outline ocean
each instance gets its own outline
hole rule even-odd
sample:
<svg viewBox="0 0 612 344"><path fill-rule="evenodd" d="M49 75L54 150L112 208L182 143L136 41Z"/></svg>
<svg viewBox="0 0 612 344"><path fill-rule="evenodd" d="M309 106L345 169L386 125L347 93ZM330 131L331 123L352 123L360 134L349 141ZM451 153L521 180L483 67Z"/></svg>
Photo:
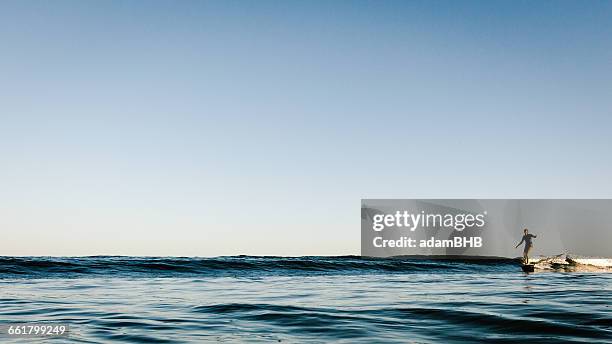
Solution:
<svg viewBox="0 0 612 344"><path fill-rule="evenodd" d="M205 343L209 342L284 343L516 343L612 343L612 273L555 266L549 269L537 269L535 273L523 273L516 261L509 259L479 260L440 260L407 258L381 259L352 256L330 257L264 257L242 256L207 258L171 258L96 256L73 258L33 257L0 257L0 325L27 323L69 325L69 335L61 337L47 338L0 335L0 343Z"/></svg>

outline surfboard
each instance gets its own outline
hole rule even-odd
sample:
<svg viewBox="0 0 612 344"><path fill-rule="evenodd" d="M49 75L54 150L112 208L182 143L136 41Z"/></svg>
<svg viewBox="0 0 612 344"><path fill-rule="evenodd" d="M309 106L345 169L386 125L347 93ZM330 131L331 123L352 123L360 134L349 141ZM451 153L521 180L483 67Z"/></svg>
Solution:
<svg viewBox="0 0 612 344"><path fill-rule="evenodd" d="M534 264L522 264L521 267L524 272L534 272Z"/></svg>

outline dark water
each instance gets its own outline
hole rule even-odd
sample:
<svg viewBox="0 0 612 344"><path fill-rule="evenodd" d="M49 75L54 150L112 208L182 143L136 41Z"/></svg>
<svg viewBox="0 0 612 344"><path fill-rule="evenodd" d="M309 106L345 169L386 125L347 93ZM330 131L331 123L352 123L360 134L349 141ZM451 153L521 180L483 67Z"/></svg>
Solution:
<svg viewBox="0 0 612 344"><path fill-rule="evenodd" d="M293 258L240 256L215 258L147 258L135 257L23 258L0 257L0 323L37 322L70 323L71 336L43 342L122 342L128 343L275 342L297 343L360 342L434 343L511 342L550 343L569 342L612 343L612 273L550 272L524 274L512 260L480 261L447 261L400 259L368 259L357 257L309 257ZM0 342L42 342L34 338L20 339L0 337Z"/></svg>

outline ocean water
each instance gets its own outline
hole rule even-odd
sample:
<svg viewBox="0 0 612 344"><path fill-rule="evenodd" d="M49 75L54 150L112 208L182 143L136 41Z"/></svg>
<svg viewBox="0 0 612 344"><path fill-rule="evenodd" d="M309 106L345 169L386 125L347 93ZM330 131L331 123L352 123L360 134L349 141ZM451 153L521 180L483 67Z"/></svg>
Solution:
<svg viewBox="0 0 612 344"><path fill-rule="evenodd" d="M537 269L535 273L523 273L516 261L503 259L486 261L446 261L419 259L379 259L355 257L258 257L238 256L213 258L173 258L105 257L67 258L0 257L0 324L21 323L65 323L70 325L70 336L48 339L7 337L0 335L0 343L65 343L204 343L208 342L317 343L476 343L554 343L567 342L612 343L612 273L572 268Z"/></svg>

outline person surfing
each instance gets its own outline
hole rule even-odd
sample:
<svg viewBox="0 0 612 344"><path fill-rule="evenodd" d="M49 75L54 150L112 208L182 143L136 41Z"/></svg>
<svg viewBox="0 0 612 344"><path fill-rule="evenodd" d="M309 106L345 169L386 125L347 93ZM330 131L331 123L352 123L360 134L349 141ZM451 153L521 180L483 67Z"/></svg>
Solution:
<svg viewBox="0 0 612 344"><path fill-rule="evenodd" d="M524 264L529 264L529 253L533 246L532 239L537 237L536 235L530 234L529 235L528 230L526 227L524 230L524 234L521 241L517 244L515 248L518 248L524 241L525 245L523 254L523 258Z"/></svg>

